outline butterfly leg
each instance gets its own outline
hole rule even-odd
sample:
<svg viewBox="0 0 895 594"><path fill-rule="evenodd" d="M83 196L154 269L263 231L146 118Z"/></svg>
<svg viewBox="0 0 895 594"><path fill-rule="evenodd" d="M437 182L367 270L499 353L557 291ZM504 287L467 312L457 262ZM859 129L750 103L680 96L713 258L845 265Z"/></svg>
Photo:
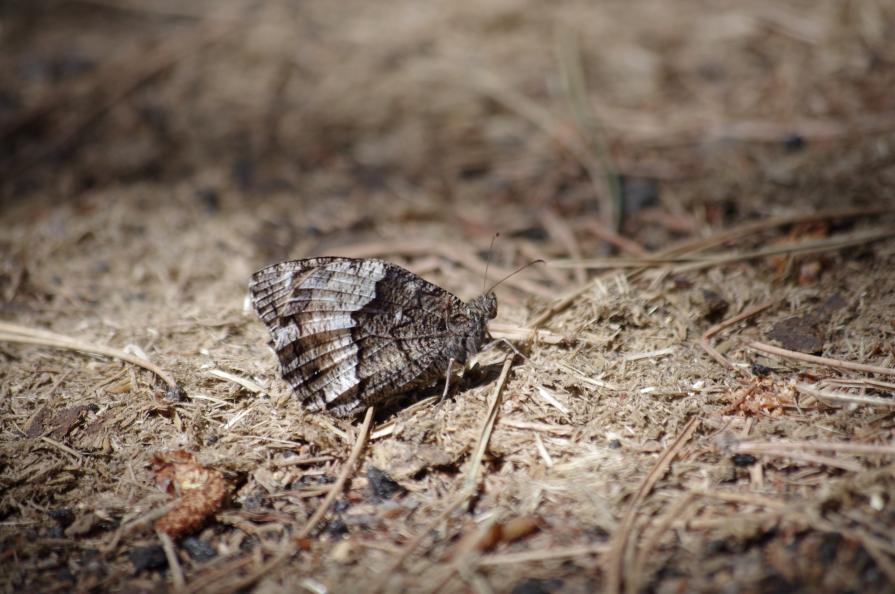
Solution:
<svg viewBox="0 0 895 594"><path fill-rule="evenodd" d="M444 402L447 396L449 390L451 373L452 373L452 368L455 360L452 356L448 361L447 369L445 377L445 384L443 392L437 404L438 407Z"/></svg>

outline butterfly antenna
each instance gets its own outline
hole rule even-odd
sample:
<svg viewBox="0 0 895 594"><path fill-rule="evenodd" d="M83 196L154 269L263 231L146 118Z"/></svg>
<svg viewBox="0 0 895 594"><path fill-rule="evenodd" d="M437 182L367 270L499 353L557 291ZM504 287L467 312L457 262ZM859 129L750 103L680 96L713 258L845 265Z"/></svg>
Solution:
<svg viewBox="0 0 895 594"><path fill-rule="evenodd" d="M490 287L486 292L486 294L490 294L496 287L518 273L531 266L537 264L544 264L546 260L540 259L536 259L525 264L518 268L514 271L501 279Z"/></svg>
<svg viewBox="0 0 895 594"><path fill-rule="evenodd" d="M486 261L485 271L483 281L483 291L487 285L488 271L492 257L494 244L499 235L500 235L498 231L492 238L490 243Z"/></svg>

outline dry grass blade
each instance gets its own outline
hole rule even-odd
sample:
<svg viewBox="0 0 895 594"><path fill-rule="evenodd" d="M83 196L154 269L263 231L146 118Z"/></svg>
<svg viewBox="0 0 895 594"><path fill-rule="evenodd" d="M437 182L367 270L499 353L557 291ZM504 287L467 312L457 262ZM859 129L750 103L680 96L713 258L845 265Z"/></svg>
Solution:
<svg viewBox="0 0 895 594"><path fill-rule="evenodd" d="M872 229L850 235L829 237L824 239L787 243L742 253L723 254L713 258L709 257L704 261L685 264L673 268L672 273L677 274L699 270L731 263L745 261L778 255L797 254L806 255L838 250L895 237L895 228L889 226L881 228Z"/></svg>
<svg viewBox="0 0 895 594"><path fill-rule="evenodd" d="M784 216L740 225L717 233L708 238L687 241L660 251L644 261L654 262L658 260L670 259L683 254L697 253L718 245L782 226L831 220L853 219L868 216L890 214L895 211L892 207L875 207L871 208L853 208ZM573 303L581 296L593 288L598 279L594 279L553 301L551 305L533 319L530 326L536 328L540 326ZM629 273L629 278L634 278L649 267L643 266Z"/></svg>
<svg viewBox="0 0 895 594"><path fill-rule="evenodd" d="M895 213L895 209L891 207L873 207L869 208L852 208L788 215L746 223L718 232L707 238L689 240L660 252L665 257L698 252L742 238L750 236L776 228L791 225L805 224L829 221L851 219Z"/></svg>
<svg viewBox="0 0 895 594"><path fill-rule="evenodd" d="M172 376L158 366L144 359L114 348L85 342L63 335L39 329L27 327L7 322L0 322L0 342L11 342L44 346L106 356L119 359L141 367L155 374L173 389L178 387L176 382Z"/></svg>
<svg viewBox="0 0 895 594"><path fill-rule="evenodd" d="M621 589L626 555L634 521L641 505L659 479L663 476L678 453L691 438L699 426L700 422L698 418L693 418L686 424L681 432L671 445L665 450L651 471L647 474L631 501L613 537L607 557L607 593L612 594L618 594ZM631 587L635 582L630 581Z"/></svg>
<svg viewBox="0 0 895 594"><path fill-rule="evenodd" d="M886 227L843 236L838 236L815 240L787 243L745 252L700 256L677 256L659 255L655 257L637 258L600 258L580 260L571 260L557 259L548 261L546 265L561 268L611 269L626 268L644 268L664 266L670 264L680 264L672 269L672 273L679 274L732 263L779 255L794 254L809 254L837 250L895 237L895 229Z"/></svg>
<svg viewBox="0 0 895 594"><path fill-rule="evenodd" d="M218 369L213 369L206 372L211 376L234 383L253 393L266 393L265 389L256 383L243 377Z"/></svg>
<svg viewBox="0 0 895 594"><path fill-rule="evenodd" d="M776 450L780 449L793 450L807 450L830 451L856 454L881 455L895 455L895 445L876 444L844 443L821 441L802 441L780 440L766 442L744 441L735 445L733 450L737 452L750 453L760 453L767 450Z"/></svg>
<svg viewBox="0 0 895 594"><path fill-rule="evenodd" d="M856 462L789 449L784 447L774 448L766 447L752 453L783 458L787 458L793 461L825 466L833 468L837 468L852 472L859 472L865 469L863 466ZM749 452L748 448L744 450L737 449L737 451Z"/></svg>
<svg viewBox="0 0 895 594"><path fill-rule="evenodd" d="M182 569L178 560L177 555L172 538L166 532L156 530L156 532L166 557L171 575L172 584L175 590L182 590L185 586L185 581Z"/></svg>
<svg viewBox="0 0 895 594"><path fill-rule="evenodd" d="M490 402L487 416L481 429L477 445L473 455L470 459L464 486L464 491L474 491L478 483L481 472L481 463L488 446L489 440L493 430L501 400L501 395L515 358L515 353L509 353L505 359Z"/></svg>
<svg viewBox="0 0 895 594"><path fill-rule="evenodd" d="M807 354L778 347L757 341L752 341L745 345L751 349L796 360L839 369L895 376L895 369L858 363L836 359Z"/></svg>
<svg viewBox="0 0 895 594"><path fill-rule="evenodd" d="M603 173L596 163L587 146L578 135L572 133L553 116L550 111L513 89L508 87L493 74L482 70L469 77L469 72L465 72L457 79L471 82L475 89L531 123L540 129L571 154L585 170L597 196L605 195L603 183Z"/></svg>
<svg viewBox="0 0 895 594"><path fill-rule="evenodd" d="M587 93L584 69L576 32L570 29L558 28L556 32L556 50L561 78L568 103L579 127L588 141L599 167L589 166L601 173L605 186L597 195L600 205L600 216L605 226L614 230L619 229L622 213L622 192L605 135L595 115Z"/></svg>
<svg viewBox="0 0 895 594"><path fill-rule="evenodd" d="M569 342L569 339L563 336L547 330L541 330L508 324L491 322L488 326L489 333L493 339L503 339L516 342L527 342L531 341L543 344L555 345Z"/></svg>
<svg viewBox="0 0 895 594"><path fill-rule="evenodd" d="M578 557L603 554L608 550L608 545L603 544L562 548L551 548L547 550L538 550L490 555L482 558L476 563L480 566L512 565Z"/></svg>

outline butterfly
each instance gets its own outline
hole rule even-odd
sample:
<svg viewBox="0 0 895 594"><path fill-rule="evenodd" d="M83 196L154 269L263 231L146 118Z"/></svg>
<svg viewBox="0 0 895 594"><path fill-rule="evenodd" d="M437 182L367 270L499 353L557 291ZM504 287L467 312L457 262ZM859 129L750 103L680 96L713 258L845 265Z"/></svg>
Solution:
<svg viewBox="0 0 895 594"><path fill-rule="evenodd" d="M310 411L326 411L336 416L349 417L360 413L373 405L386 404L411 391L432 385L439 377L448 378L453 363L464 364L488 340L487 323L497 314L497 301L492 289L467 303L451 293L396 265L382 260L321 257L282 262L262 269L254 274L249 285L254 308L270 333L270 345L279 359L281 374L303 405Z"/></svg>

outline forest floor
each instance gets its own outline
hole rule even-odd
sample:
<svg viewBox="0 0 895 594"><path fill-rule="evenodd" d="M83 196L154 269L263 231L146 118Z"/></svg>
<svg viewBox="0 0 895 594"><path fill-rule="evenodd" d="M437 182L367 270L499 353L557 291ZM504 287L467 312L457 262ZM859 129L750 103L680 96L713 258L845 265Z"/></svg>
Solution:
<svg viewBox="0 0 895 594"><path fill-rule="evenodd" d="M895 30L895 3L830 0L749 3L699 0L418 2L43 0L0 7L0 592L61 592L560 592L894 592L895 582ZM365 422L305 412L280 376L263 327L246 302L250 274L270 262L324 254L389 259L468 300L481 292L487 259L490 280L543 257L496 289L500 311L490 330L499 341L477 355L440 406L440 383Z"/></svg>

